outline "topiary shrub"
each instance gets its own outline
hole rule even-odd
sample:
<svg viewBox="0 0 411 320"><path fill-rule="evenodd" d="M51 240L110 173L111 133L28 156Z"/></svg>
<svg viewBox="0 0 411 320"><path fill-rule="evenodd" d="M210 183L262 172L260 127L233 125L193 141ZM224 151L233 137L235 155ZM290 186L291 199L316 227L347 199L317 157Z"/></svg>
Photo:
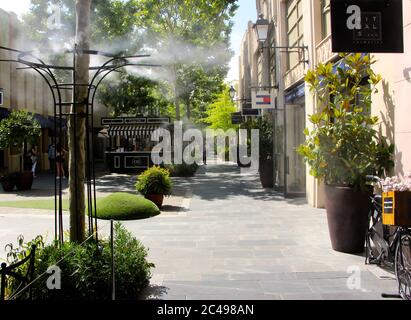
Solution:
<svg viewBox="0 0 411 320"><path fill-rule="evenodd" d="M37 237L34 241L21 245L9 255L9 263L14 263L24 258L33 243L37 245L35 264L34 279L39 278L32 285L32 294L34 300L111 300L111 257L110 242L106 240L99 240L98 246L93 239L88 241L82 245L76 243L66 242L59 246L55 244L45 246L41 237ZM120 224L115 224L114 248L116 299L121 300L133 300L138 299L141 292L148 284L154 264L147 262L147 249ZM61 289L51 290L47 288L47 281L50 274L46 272L48 268L57 265L61 270ZM8 289L8 296L15 294L19 284L17 280L10 278ZM25 274L27 264L18 267L17 274ZM15 297L22 299L28 298L26 293Z"/></svg>
<svg viewBox="0 0 411 320"><path fill-rule="evenodd" d="M136 186L137 191L138 191L145 196L152 195L164 195L166 196L171 194L172 184L170 177L170 173L167 169L161 168L157 166L153 166L142 173L138 176Z"/></svg>
<svg viewBox="0 0 411 320"><path fill-rule="evenodd" d="M136 220L149 218L160 214L159 208L153 203L143 197L127 193L115 193L103 198L97 200L97 218L107 220Z"/></svg>
<svg viewBox="0 0 411 320"><path fill-rule="evenodd" d="M196 163L190 164L186 164L184 161L183 164L178 164L167 166L167 168L169 171L171 176L174 177L190 177L194 176L198 168L198 164Z"/></svg>

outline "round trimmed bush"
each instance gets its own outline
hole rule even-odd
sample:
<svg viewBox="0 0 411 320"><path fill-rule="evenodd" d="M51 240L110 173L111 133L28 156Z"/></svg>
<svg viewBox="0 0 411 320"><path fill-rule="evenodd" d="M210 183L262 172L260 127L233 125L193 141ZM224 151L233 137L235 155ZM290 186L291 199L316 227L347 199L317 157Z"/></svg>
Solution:
<svg viewBox="0 0 411 320"><path fill-rule="evenodd" d="M141 196L134 195L129 193L115 193L103 198L97 200L97 216L99 219L110 220L136 220L149 218L160 214L159 208L152 202Z"/></svg>

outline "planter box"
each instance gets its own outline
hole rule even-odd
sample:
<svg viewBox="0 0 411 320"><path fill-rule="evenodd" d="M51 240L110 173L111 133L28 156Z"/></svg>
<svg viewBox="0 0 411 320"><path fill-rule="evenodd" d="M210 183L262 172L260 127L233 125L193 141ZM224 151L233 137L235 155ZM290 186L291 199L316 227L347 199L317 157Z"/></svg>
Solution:
<svg viewBox="0 0 411 320"><path fill-rule="evenodd" d="M411 192L409 191L403 192L393 191L383 193L383 224L393 226L411 226Z"/></svg>

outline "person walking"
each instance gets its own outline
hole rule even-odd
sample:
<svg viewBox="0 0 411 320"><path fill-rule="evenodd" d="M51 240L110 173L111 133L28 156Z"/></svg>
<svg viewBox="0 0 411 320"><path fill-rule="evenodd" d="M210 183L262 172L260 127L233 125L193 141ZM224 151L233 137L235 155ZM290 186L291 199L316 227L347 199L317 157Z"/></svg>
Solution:
<svg viewBox="0 0 411 320"><path fill-rule="evenodd" d="M207 140L205 136L203 139L203 164L206 165L207 165Z"/></svg>
<svg viewBox="0 0 411 320"><path fill-rule="evenodd" d="M36 170L38 159L38 155L37 146L35 145L33 145L31 149L31 156L32 168L31 170L34 178L36 178Z"/></svg>
<svg viewBox="0 0 411 320"><path fill-rule="evenodd" d="M56 149L56 148L53 142L52 144L49 145L48 150L48 157L50 169L51 172L54 172L55 168Z"/></svg>
<svg viewBox="0 0 411 320"><path fill-rule="evenodd" d="M65 178L64 166L65 156L67 152L62 146L59 142L56 147L56 158L55 158L57 174L57 179L63 178L64 180Z"/></svg>

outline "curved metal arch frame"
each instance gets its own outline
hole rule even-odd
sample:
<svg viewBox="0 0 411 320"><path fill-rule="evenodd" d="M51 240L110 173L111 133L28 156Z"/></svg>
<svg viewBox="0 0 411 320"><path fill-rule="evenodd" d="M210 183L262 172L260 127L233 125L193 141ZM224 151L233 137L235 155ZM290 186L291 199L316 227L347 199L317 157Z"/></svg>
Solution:
<svg viewBox="0 0 411 320"><path fill-rule="evenodd" d="M53 86L50 82L50 79L57 85L57 81L50 69L44 68L38 68L19 60L7 59L9 60L0 60L0 62L8 62L19 63L27 66L37 72L44 80L48 86L52 95L53 102L54 120L54 132L57 133L56 109L59 104L61 109L61 92L57 89L57 94L58 102L56 99L56 94L54 90ZM61 192L62 188L61 179L59 182L60 186L57 189L57 181L58 180L54 179L54 185L55 197L54 201L55 209L55 239L62 243L64 240L62 209L62 196ZM4 47L0 47L0 49L11 51L20 54L24 52L19 50ZM56 146L55 136L53 136L53 142ZM62 131L60 127L60 141L62 140L61 135ZM49 79L46 77L48 76L51 78ZM62 122L60 118L60 125Z"/></svg>
<svg viewBox="0 0 411 320"><path fill-rule="evenodd" d="M90 124L93 131L94 125L94 102L98 88L106 77L113 72L120 72L117 70L130 66L139 67L161 67L161 65L153 64L131 63L129 59L141 58L151 56L146 54L136 55L121 56L95 50L79 50L76 45L73 50L65 50L63 54L73 54L73 66L60 66L47 64L41 59L35 56L32 51L24 51L0 46L1 49L7 50L18 54L17 60L0 60L6 62L15 62L25 65L30 69L35 70L46 82L51 92L53 100L54 122L54 132L57 133L57 117L59 120L59 142L62 142L62 108L63 104L73 106L77 104L74 99L75 92L77 87L83 86L87 86L86 109L86 114L70 114L75 122L77 116L86 117L86 173L89 233L91 235L95 234L96 241L98 241L98 233L96 199L96 183L95 166L93 148L95 144L95 137L92 133L90 142ZM100 66L95 66L89 67L89 72L96 70L89 84L75 84L75 62L76 56L80 51L86 54L103 56L109 58L105 63ZM61 244L64 240L64 236L62 212L62 182L60 178L58 186L55 173L55 239ZM57 79L52 70L57 70L72 71L73 83L58 83ZM62 98L61 90L73 90L73 99L71 103L63 103ZM26 57L32 57L36 62L26 60ZM56 136L53 134L53 142L56 147ZM51 50L41 50L38 52L51 52ZM117 61L124 62L119 64L111 64Z"/></svg>
<svg viewBox="0 0 411 320"><path fill-rule="evenodd" d="M136 55L134 56L124 56L114 57L105 62L99 69L97 69L90 83L88 93L87 95L88 107L91 106L93 115L94 110L93 110L95 98L98 89L101 84L106 77L119 69L129 66L161 67L161 65L135 63L131 63L127 60L135 58L147 57L150 55ZM88 199L94 199L94 202L90 201L88 206L89 210L89 217L94 215L95 221L95 227L97 231L97 217L96 200L95 177L95 162L91 160L91 170L93 185L94 185L93 192L94 192L93 196L88 197ZM124 64L114 65L109 65L119 59L120 60L124 61ZM95 142L95 137L92 133L92 136L91 146L94 146ZM94 117L91 117L91 128L94 128ZM87 134L87 142L88 140L90 136Z"/></svg>

